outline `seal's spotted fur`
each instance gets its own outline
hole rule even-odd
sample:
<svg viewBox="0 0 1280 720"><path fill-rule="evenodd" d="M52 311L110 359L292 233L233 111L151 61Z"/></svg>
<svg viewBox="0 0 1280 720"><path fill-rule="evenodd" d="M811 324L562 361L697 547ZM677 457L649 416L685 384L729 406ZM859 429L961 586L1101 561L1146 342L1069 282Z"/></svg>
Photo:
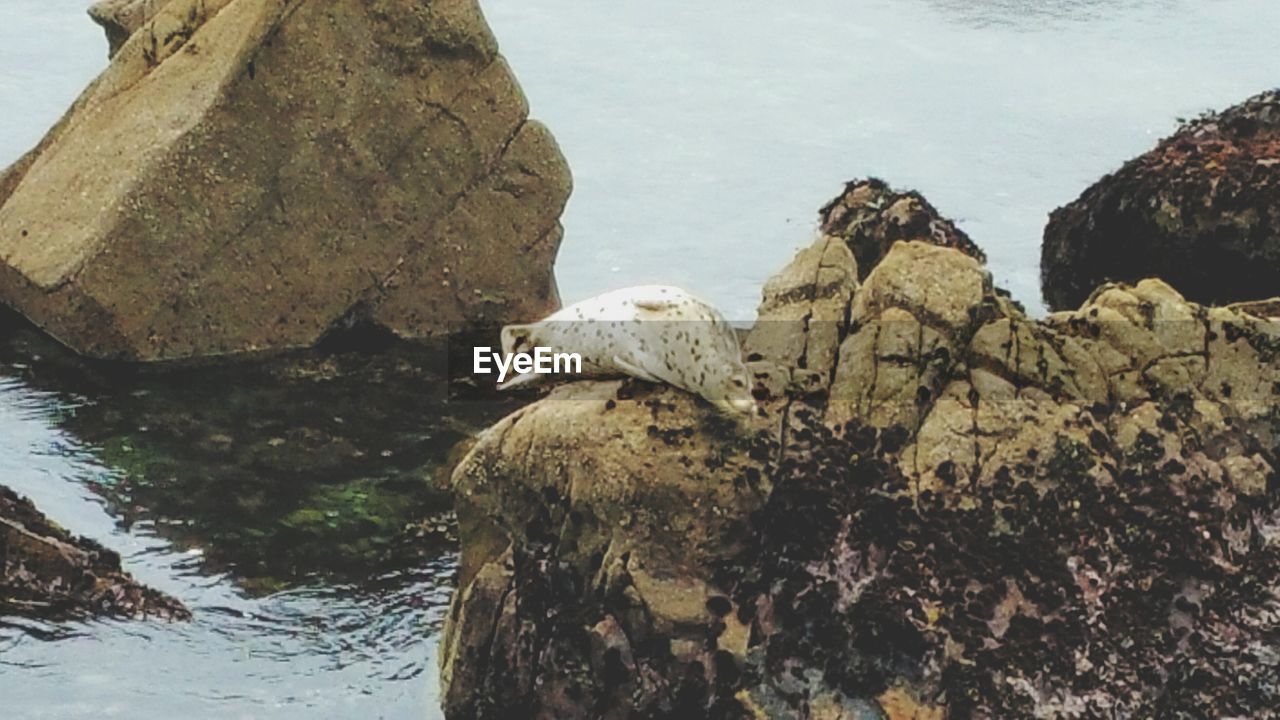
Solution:
<svg viewBox="0 0 1280 720"><path fill-rule="evenodd" d="M743 363L735 331L715 308L678 287L651 285L616 290L573 304L536 323L506 326L502 332L503 353L531 352L535 347L548 347L554 352L578 353L582 359L582 377L630 376L656 383L667 383L703 397L717 407L729 413L754 413L750 374ZM549 376L525 373L503 383L503 389L538 381Z"/></svg>

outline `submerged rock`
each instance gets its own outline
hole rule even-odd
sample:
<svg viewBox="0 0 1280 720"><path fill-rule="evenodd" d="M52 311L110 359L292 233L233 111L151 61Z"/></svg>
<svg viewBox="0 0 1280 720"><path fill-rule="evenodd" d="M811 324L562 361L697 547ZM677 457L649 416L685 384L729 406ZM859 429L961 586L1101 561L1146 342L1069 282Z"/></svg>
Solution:
<svg viewBox="0 0 1280 720"><path fill-rule="evenodd" d="M1260 94L1232 108L1191 121L1151 151L1131 161L1084 192L1079 199L1053 212L1045 231L1041 259L1042 289L1046 303L1053 309L1075 309L1097 285L1109 281L1133 282L1148 277L1161 277L1194 302L1220 303L1267 298L1280 294L1280 90Z"/></svg>
<svg viewBox="0 0 1280 720"><path fill-rule="evenodd" d="M65 344L86 355L129 360L162 360L311 346L334 329L369 323L410 338L542 315L559 304L551 268L560 240L559 216L570 190L569 172L549 131L527 118L527 103L473 0L409 1L171 0L98 4L93 14L119 36L129 34L107 67L38 146L0 176L0 303L13 306Z"/></svg>
<svg viewBox="0 0 1280 720"><path fill-rule="evenodd" d="M1080 310L1034 321L996 290L981 263L959 251L925 242L896 243L859 286L853 254L839 239L823 237L766 286L760 321L746 343L764 413L749 429L715 424L713 411L681 391L627 383L574 383L519 411L483 434L455 474L463 566L447 630L442 669L449 717L939 718L945 717L1198 716L1267 717L1280 702L1277 605L1280 594L1280 419L1280 325L1243 310L1197 306L1159 280L1101 287Z"/></svg>
<svg viewBox="0 0 1280 720"><path fill-rule="evenodd" d="M49 443L64 440L112 472L83 480L119 527L153 534L177 554L187 553L203 572L221 575L251 594L269 593L319 581L337 585L359 583L451 564L457 541L447 474L460 457L453 449L522 404L520 398L469 383L469 344L496 344L496 333L445 342L406 343L386 339L374 353L371 338L358 339L362 352L334 347L200 366L101 363L76 356L12 314L0 309L0 409L31 394L45 408Z"/></svg>
<svg viewBox="0 0 1280 720"><path fill-rule="evenodd" d="M41 514L31 502L0 485L0 615L18 615L51 619L90 616L143 617L179 620L190 619L190 613L178 600L138 584L122 570L119 555L86 538L75 538Z"/></svg>

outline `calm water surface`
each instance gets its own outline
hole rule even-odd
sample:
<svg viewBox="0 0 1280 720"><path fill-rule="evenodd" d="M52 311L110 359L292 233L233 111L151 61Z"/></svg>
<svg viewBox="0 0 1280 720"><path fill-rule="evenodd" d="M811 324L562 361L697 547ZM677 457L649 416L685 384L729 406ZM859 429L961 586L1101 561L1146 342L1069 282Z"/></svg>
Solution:
<svg viewBox="0 0 1280 720"><path fill-rule="evenodd" d="M811 237L816 209L850 178L872 175L922 191L985 247L998 281L1036 309L1038 241L1047 213L1173 129L1179 120L1280 84L1279 4L1271 0L868 0L584 2L580 0L488 0L483 6L539 117L554 129L576 176L558 272L566 301L623 285L659 281L683 285L711 299L736 320L751 320L762 282ZM262 718L435 717L435 645L453 571L446 502L422 480L460 438L502 410L492 404L474 412L418 400L417 390L436 381L410 357L313 364L296 373L211 372L172 377L92 377L57 360L58 353L24 331L0 326L0 481L31 497L55 519L120 551L139 579L184 599L197 613L191 624L0 622L0 705L13 717ZM105 41L83 14L84 0L6 0L0 34L0 162L8 162L32 146L105 62ZM420 544L401 548L399 526L429 518Z"/></svg>

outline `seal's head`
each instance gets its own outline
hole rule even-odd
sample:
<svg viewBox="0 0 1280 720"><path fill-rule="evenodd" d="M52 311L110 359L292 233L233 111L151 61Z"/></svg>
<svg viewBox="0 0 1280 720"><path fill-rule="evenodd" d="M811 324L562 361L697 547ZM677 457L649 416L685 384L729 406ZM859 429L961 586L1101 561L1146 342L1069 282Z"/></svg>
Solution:
<svg viewBox="0 0 1280 720"><path fill-rule="evenodd" d="M731 366L731 371L718 378L711 379L702 390L702 396L718 408L729 414L739 414L752 417L757 411L757 405L751 392L752 388L751 375L745 366L740 363L736 363Z"/></svg>
<svg viewBox="0 0 1280 720"><path fill-rule="evenodd" d="M537 323L533 324L513 324L505 326L501 329L500 341L502 352L507 355L530 352L535 348L536 342L535 334L538 328Z"/></svg>

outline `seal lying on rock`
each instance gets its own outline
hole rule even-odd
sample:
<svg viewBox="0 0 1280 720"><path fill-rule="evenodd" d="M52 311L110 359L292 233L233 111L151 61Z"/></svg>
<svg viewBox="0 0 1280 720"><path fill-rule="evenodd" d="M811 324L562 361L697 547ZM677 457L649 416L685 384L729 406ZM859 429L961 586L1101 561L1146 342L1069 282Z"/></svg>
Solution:
<svg viewBox="0 0 1280 720"><path fill-rule="evenodd" d="M736 332L715 308L678 287L651 285L619 289L573 304L536 323L507 325L501 333L502 351L508 355L531 352L540 346L555 352L578 353L582 359L580 377L629 376L656 383L666 383L698 395L726 413L754 414L756 407L751 391L751 375L743 363ZM502 384L502 390L546 379L546 374L523 373Z"/></svg>

